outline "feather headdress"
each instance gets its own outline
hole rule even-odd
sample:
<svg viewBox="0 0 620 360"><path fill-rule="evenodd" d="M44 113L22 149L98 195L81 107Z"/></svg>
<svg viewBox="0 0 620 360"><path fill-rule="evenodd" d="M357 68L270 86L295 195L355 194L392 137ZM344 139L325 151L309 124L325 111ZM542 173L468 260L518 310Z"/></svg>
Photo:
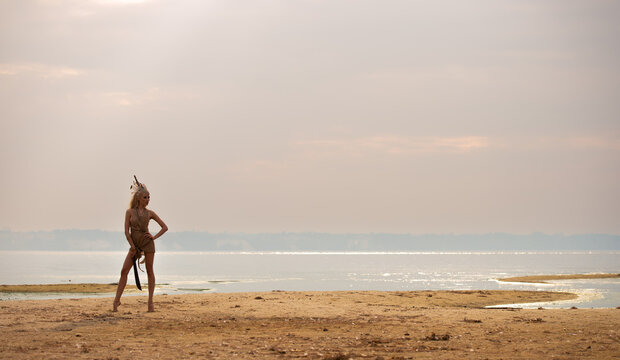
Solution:
<svg viewBox="0 0 620 360"><path fill-rule="evenodd" d="M140 183L135 175L134 176L134 181L132 185L130 186L130 190L132 194L133 195L138 192L142 190L146 190L146 188L144 184Z"/></svg>

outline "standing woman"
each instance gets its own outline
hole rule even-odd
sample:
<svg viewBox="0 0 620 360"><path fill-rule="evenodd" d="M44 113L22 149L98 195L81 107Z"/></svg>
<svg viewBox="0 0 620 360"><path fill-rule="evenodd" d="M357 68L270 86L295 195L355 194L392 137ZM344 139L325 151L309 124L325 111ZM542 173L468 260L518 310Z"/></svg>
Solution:
<svg viewBox="0 0 620 360"><path fill-rule="evenodd" d="M148 312L154 311L153 296L155 285L155 276L153 270L153 265L155 250L154 240L158 238L166 232L168 228L155 212L146 208L150 200L150 194L145 185L138 182L134 175L135 182L131 187L132 194L130 203L125 215L125 235L130 247L122 268L115 299L113 303L113 311L117 311L118 306L121 305L120 299L127 282L127 275L134 263L133 260L136 256L138 261L143 254L144 256L148 279L148 289L149 293L148 304ZM148 224L151 219L155 220L161 226L161 230L154 236L149 233L148 228Z"/></svg>

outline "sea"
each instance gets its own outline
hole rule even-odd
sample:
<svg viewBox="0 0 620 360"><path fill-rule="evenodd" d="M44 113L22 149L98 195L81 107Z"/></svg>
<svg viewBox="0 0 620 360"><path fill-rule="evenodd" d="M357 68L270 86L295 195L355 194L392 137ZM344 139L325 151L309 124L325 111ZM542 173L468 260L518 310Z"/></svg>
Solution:
<svg viewBox="0 0 620 360"><path fill-rule="evenodd" d="M500 282L499 278L530 275L607 273L620 273L620 251L531 251L427 252L161 252L155 255L156 294L177 294L221 292L312 291L374 290L387 291L442 290L526 290L565 291L578 293L579 299L544 303L518 304L522 308L571 308L615 308L620 306L620 279L596 279L551 281L547 284L535 284ZM126 252L35 251L0 251L0 284L114 283L118 281L120 271ZM0 300L50 299L85 297L111 297L112 294L0 293ZM140 272L141 281L146 285L146 273ZM129 272L128 285L133 283L133 272ZM144 292L125 296L145 296Z"/></svg>

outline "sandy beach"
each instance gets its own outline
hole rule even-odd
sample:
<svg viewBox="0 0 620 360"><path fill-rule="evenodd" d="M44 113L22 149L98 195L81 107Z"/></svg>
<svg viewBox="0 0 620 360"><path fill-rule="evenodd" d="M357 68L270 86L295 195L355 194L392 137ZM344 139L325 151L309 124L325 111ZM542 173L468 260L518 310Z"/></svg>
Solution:
<svg viewBox="0 0 620 360"><path fill-rule="evenodd" d="M460 358L483 359L574 359L579 358L602 359L617 359L620 355L620 309L483 309L488 305L545 301L575 298L573 294L552 292L522 291L429 291L395 292L356 291L346 292L273 292L264 293L217 293L155 297L156 313L147 313L146 296L126 296L117 314L110 311L112 298L9 301L0 302L0 329L5 340L0 345L0 357L14 359L50 358L127 359L159 358L166 359L195 358L233 359L239 358L380 359L453 359Z"/></svg>

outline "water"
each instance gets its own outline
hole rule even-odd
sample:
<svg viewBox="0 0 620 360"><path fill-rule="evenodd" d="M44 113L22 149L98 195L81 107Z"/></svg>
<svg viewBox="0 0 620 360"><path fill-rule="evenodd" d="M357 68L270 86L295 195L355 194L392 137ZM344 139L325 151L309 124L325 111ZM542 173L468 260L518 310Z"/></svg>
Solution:
<svg viewBox="0 0 620 360"><path fill-rule="evenodd" d="M300 291L365 290L407 291L412 290L485 290L504 289L569 291L581 294L578 300L543 304L547 307L620 307L620 281L615 279L571 280L555 281L551 284L525 284L497 282L497 278L527 275L589 273L618 273L620 269L620 251L557 252L435 252L373 253L269 252L158 252L155 258L155 270L158 286L156 294L169 294L219 292L242 292L279 290ZM125 254L120 252L56 252L0 251L0 284L91 283L116 283ZM0 293L0 300L100 296L111 295L59 294L14 294ZM146 283L146 274L140 273L142 281ZM129 283L133 283L133 275L129 273ZM525 307L536 307L541 304L533 304Z"/></svg>

